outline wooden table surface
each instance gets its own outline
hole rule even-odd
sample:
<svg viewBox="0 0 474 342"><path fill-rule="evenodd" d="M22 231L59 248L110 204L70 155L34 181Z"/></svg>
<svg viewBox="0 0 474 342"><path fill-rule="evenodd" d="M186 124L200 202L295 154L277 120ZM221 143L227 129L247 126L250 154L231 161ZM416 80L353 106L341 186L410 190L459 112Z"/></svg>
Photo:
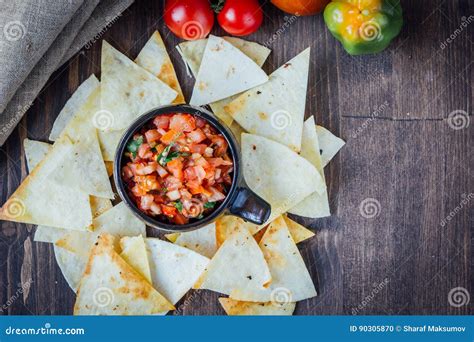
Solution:
<svg viewBox="0 0 474 342"><path fill-rule="evenodd" d="M372 56L350 57L326 29L322 16L294 17L281 12L268 3L264 4L265 18L262 28L247 39L267 44L273 50L264 68L269 73L307 47L311 45L311 63L305 116L315 115L316 121L347 141L346 145L326 169L332 217L318 220L297 219L316 232L316 237L298 245L320 295L315 298L298 303L295 314L474 314L472 302L458 307L450 304L449 294L464 289L474 297L473 238L474 171L472 146L474 142L473 101L473 78L474 4L467 0L418 1L402 1L405 23L402 33L385 52ZM133 59L155 29L159 30L165 41L187 98L191 95L193 79L187 76L182 61L174 47L179 42L166 28L162 19L162 1L137 1L90 48L81 52L54 74L20 124L0 150L1 204L14 191L27 173L22 143L24 137L46 141L55 117L78 85L92 73L100 77L100 48L102 37ZM4 314L71 314L75 296L66 283L56 263L51 245L33 242L34 226L0 221L0 312ZM224 314L217 301L218 294L207 291L191 291L180 303L175 314L195 315ZM29 282L31 286L23 292L22 285ZM216 26L214 34L224 34Z"/></svg>

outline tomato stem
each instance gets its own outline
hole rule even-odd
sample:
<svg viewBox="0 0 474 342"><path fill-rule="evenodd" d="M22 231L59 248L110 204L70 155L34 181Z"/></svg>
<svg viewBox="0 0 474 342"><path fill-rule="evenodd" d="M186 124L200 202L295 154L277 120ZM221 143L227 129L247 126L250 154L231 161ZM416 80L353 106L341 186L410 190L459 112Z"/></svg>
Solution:
<svg viewBox="0 0 474 342"><path fill-rule="evenodd" d="M223 8L225 3L225 0L211 0L211 7L215 13L219 14Z"/></svg>

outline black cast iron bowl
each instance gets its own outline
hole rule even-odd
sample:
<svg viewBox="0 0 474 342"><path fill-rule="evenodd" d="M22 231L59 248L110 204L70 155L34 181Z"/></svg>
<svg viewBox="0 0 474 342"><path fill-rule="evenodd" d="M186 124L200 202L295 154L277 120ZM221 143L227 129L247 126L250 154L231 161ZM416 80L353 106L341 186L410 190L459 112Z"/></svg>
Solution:
<svg viewBox="0 0 474 342"><path fill-rule="evenodd" d="M170 105L153 109L139 117L125 132L122 137L117 148L114 160L114 180L118 193L120 197L136 216L150 226L164 231L181 232L189 231L197 229L209 224L225 213L234 215L256 224L262 224L268 219L271 209L270 205L260 197L246 187L243 180L240 152L236 139L229 129L208 111L203 108L186 105ZM234 170L232 174L232 184L224 200L208 215L201 219L181 225L166 223L146 214L139 209L129 195L121 176L121 169L125 162L124 154L126 150L127 143L133 138L134 134L140 130L143 126L158 115L172 114L175 113L188 113L204 119L214 127L227 140L234 165Z"/></svg>

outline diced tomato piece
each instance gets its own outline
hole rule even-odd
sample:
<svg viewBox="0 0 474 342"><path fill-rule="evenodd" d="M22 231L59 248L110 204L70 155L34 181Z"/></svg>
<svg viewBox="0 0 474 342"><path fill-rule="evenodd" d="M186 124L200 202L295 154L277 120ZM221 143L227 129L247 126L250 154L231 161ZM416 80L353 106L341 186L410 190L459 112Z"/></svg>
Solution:
<svg viewBox="0 0 474 342"><path fill-rule="evenodd" d="M165 205L161 205L161 209L164 215L171 217L174 217L177 213L177 209L174 207L169 206Z"/></svg>
<svg viewBox="0 0 474 342"><path fill-rule="evenodd" d="M170 120L170 117L166 115L158 115L153 121L153 123L157 128L162 129L168 129Z"/></svg>
<svg viewBox="0 0 474 342"><path fill-rule="evenodd" d="M149 130L145 132L145 136L148 143L153 143L151 142L159 141L161 137L161 134L156 130Z"/></svg>
<svg viewBox="0 0 474 342"><path fill-rule="evenodd" d="M196 123L194 117L188 114L176 114L171 117L169 127L172 131L173 130L180 132L189 132L193 131L196 127Z"/></svg>
<svg viewBox="0 0 474 342"><path fill-rule="evenodd" d="M148 143L144 143L142 144L141 144L138 150L138 156L143 159L147 159L152 157L153 153L151 150L150 146Z"/></svg>
<svg viewBox="0 0 474 342"><path fill-rule="evenodd" d="M211 191L211 196L208 197L208 201L213 202L219 201L225 199L225 195L221 192L217 190L217 189L213 187L209 187L210 193Z"/></svg>
<svg viewBox="0 0 474 342"><path fill-rule="evenodd" d="M199 128L195 130L188 133L187 136L191 141L195 143L199 143L203 141L207 138L203 131Z"/></svg>
<svg viewBox="0 0 474 342"><path fill-rule="evenodd" d="M162 178L166 177L168 174L167 170L163 167L157 163L156 164L156 170L159 176Z"/></svg>
<svg viewBox="0 0 474 342"><path fill-rule="evenodd" d="M168 145L175 141L178 138L180 134L179 132L171 129L167 133L162 136L160 140L165 144Z"/></svg>
<svg viewBox="0 0 474 342"><path fill-rule="evenodd" d="M207 158L207 162L214 167L225 166L229 166L233 165L233 163L229 161L227 161L222 158Z"/></svg>
<svg viewBox="0 0 474 342"><path fill-rule="evenodd" d="M122 176L126 181L132 178L133 177L133 173L131 169L128 165L127 165L122 168Z"/></svg>
<svg viewBox="0 0 474 342"><path fill-rule="evenodd" d="M145 195L141 197L140 207L144 210L149 210L154 200L153 196L151 195Z"/></svg>
<svg viewBox="0 0 474 342"><path fill-rule="evenodd" d="M169 190L179 189L182 185L182 182L177 178L173 176L167 176L164 181L165 187Z"/></svg>
<svg viewBox="0 0 474 342"><path fill-rule="evenodd" d="M156 204L158 203L153 202L150 206L150 210L152 214L156 215L160 215L162 213L160 205Z"/></svg>
<svg viewBox="0 0 474 342"><path fill-rule="evenodd" d="M201 157L197 159L196 158L195 163L196 165L200 165L201 166L205 169L209 168L211 165L205 158Z"/></svg>
<svg viewBox="0 0 474 342"><path fill-rule="evenodd" d="M143 190L147 192L152 190L156 190L160 188L160 184L155 175L149 175L145 176L135 176L134 180Z"/></svg>
<svg viewBox="0 0 474 342"><path fill-rule="evenodd" d="M224 137L220 136L216 136L211 139L212 144L216 146L215 151L215 155L217 156L221 156L225 154L227 152L228 144Z"/></svg>
<svg viewBox="0 0 474 342"><path fill-rule="evenodd" d="M139 175L139 176L143 175L147 175L152 173L156 171L156 169L153 163L146 163L148 164L142 163L132 163L134 164L129 164L130 168L134 175Z"/></svg>
<svg viewBox="0 0 474 342"><path fill-rule="evenodd" d="M189 146L189 148L191 153L196 153L201 154L201 155L205 153L207 146L208 145L202 144L193 144Z"/></svg>
<svg viewBox="0 0 474 342"><path fill-rule="evenodd" d="M147 194L147 191L143 189L143 188L138 185L140 184L136 184L132 187L131 191L134 196L139 198Z"/></svg>
<svg viewBox="0 0 474 342"><path fill-rule="evenodd" d="M176 224L181 225L185 224L189 222L189 219L187 218L183 215L179 213L177 213L172 219L172 221Z"/></svg>
<svg viewBox="0 0 474 342"><path fill-rule="evenodd" d="M179 191L180 190L178 190L167 191L166 195L171 201L175 201L179 199L180 199L181 195Z"/></svg>
<svg viewBox="0 0 474 342"><path fill-rule="evenodd" d="M183 164L181 158L175 158L167 163L166 166L166 167L173 175L175 177L181 181L183 180Z"/></svg>
<svg viewBox="0 0 474 342"><path fill-rule="evenodd" d="M196 126L199 128L201 128L205 126L207 122L203 118L199 117L196 117Z"/></svg>

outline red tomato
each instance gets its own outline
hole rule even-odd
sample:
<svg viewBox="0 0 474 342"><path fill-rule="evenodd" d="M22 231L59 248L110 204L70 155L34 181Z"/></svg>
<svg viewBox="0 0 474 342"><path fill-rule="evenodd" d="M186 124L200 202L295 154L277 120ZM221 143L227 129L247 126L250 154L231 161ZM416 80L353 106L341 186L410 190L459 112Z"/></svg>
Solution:
<svg viewBox="0 0 474 342"><path fill-rule="evenodd" d="M248 35L256 31L261 26L263 19L263 12L258 1L259 0L226 0L224 6L218 15L217 19L221 27L229 34L237 36L243 36Z"/></svg>
<svg viewBox="0 0 474 342"><path fill-rule="evenodd" d="M164 17L165 22L169 29L178 37L188 40L195 40L205 38L210 32L214 23L214 13L208 0L167 0L165 4Z"/></svg>

